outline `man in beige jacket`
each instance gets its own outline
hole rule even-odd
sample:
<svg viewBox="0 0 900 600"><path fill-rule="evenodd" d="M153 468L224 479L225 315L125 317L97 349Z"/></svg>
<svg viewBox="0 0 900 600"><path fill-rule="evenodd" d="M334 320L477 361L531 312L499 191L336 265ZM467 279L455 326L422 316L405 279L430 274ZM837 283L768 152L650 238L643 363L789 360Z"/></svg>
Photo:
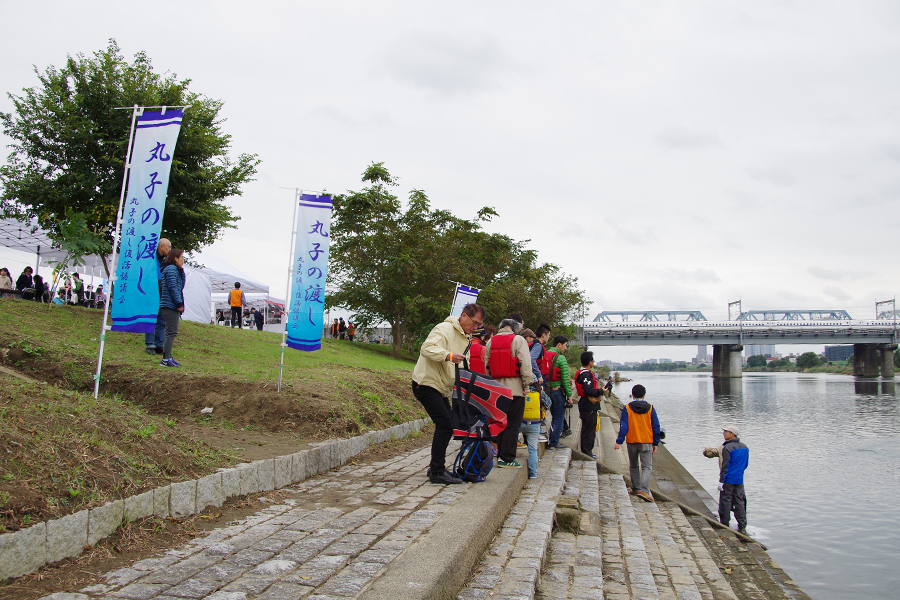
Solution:
<svg viewBox="0 0 900 600"><path fill-rule="evenodd" d="M531 360L527 342L518 332L522 330L522 323L512 318L501 321L498 331L487 344L485 350L485 363L492 378L502 385L511 389L513 398L507 413L507 427L497 436L498 450L498 467L507 467L518 468L522 466L516 459L517 441L525 406L525 397L534 378L531 366Z"/></svg>
<svg viewBox="0 0 900 600"><path fill-rule="evenodd" d="M485 313L483 308L476 304L465 305L460 317L451 316L434 327L420 348L420 354L412 375L412 391L416 398L423 406L435 425L428 476L431 483L448 484L462 483L461 479L445 471L445 456L452 434L450 399L455 381L455 365L461 364L468 353L471 333L483 324Z"/></svg>

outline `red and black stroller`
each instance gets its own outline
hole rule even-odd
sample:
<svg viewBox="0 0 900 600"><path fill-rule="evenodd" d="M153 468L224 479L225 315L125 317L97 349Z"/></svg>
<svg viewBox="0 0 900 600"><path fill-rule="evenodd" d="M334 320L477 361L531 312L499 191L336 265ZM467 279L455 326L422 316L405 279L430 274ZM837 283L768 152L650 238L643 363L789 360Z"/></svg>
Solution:
<svg viewBox="0 0 900 600"><path fill-rule="evenodd" d="M506 428L508 407L512 399L511 390L485 375L456 366L456 379L452 397L451 418L454 439L462 440L462 447L454 462L453 469L455 475L466 481L477 482L484 481L493 466L493 461L496 451L490 441Z"/></svg>

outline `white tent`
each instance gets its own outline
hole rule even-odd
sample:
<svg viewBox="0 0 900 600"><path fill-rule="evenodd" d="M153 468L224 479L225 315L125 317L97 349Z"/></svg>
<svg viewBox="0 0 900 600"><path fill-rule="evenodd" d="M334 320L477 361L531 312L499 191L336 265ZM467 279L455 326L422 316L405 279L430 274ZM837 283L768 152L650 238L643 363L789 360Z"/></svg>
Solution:
<svg viewBox="0 0 900 600"><path fill-rule="evenodd" d="M224 261L216 260L210 260L208 256L201 259L204 263L214 263L217 268L195 268L185 265L186 278L185 291L185 306L184 319L204 323L209 323L215 318L215 308L214 301L219 298L224 298L234 287L235 282L241 282L241 290L245 292L249 301L251 294L268 297L269 287L248 277Z"/></svg>

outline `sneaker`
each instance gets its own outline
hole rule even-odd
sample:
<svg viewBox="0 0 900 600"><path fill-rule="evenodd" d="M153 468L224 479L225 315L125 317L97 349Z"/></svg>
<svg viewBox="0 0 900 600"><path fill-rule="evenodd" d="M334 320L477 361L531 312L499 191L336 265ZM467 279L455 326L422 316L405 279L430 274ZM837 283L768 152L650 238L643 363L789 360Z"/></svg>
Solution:
<svg viewBox="0 0 900 600"><path fill-rule="evenodd" d="M596 454L590 453L589 455L592 459L597 460L597 458L598 458Z"/></svg>
<svg viewBox="0 0 900 600"><path fill-rule="evenodd" d="M547 439L546 435L539 435L538 440L539 444L541 442L548 442L548 437Z"/></svg>
<svg viewBox="0 0 900 600"><path fill-rule="evenodd" d="M527 447L527 444L519 442L517 442L517 448L523 448Z"/></svg>
<svg viewBox="0 0 900 600"><path fill-rule="evenodd" d="M155 353L158 354L163 354L164 352L164 348L161 346L156 346L155 349Z"/></svg>
<svg viewBox="0 0 900 600"><path fill-rule="evenodd" d="M653 497L647 492L641 491L636 493L636 495L644 501L647 502L654 502L654 501Z"/></svg>
<svg viewBox="0 0 900 600"><path fill-rule="evenodd" d="M528 477L528 479L536 479L537 477L537 475L535 474L530 474Z"/></svg>
<svg viewBox="0 0 900 600"><path fill-rule="evenodd" d="M463 480L450 474L445 471L438 472L429 472L429 482L436 484L459 484L463 483Z"/></svg>
<svg viewBox="0 0 900 600"><path fill-rule="evenodd" d="M176 367L181 367L182 365L181 363L177 361L173 358L170 359L170 362Z"/></svg>
<svg viewBox="0 0 900 600"><path fill-rule="evenodd" d="M561 437L567 437L571 435L572 433L571 429L564 429L561 433Z"/></svg>
<svg viewBox="0 0 900 600"><path fill-rule="evenodd" d="M631 488L629 490L629 494L632 495L637 495L638 493L635 489Z"/></svg>
<svg viewBox="0 0 900 600"><path fill-rule="evenodd" d="M157 353L154 347L150 346L149 346L145 348L145 353L146 353L150 355L154 355Z"/></svg>
<svg viewBox="0 0 900 600"><path fill-rule="evenodd" d="M737 529L738 533L745 535L748 535L746 527L744 526L745 527L740 527Z"/></svg>
<svg viewBox="0 0 900 600"><path fill-rule="evenodd" d="M164 359L160 362L160 366L169 367L177 367L181 365L177 363L172 359Z"/></svg>
<svg viewBox="0 0 900 600"><path fill-rule="evenodd" d="M508 462L498 459L497 464L497 468L519 468L522 466L519 462L515 460Z"/></svg>

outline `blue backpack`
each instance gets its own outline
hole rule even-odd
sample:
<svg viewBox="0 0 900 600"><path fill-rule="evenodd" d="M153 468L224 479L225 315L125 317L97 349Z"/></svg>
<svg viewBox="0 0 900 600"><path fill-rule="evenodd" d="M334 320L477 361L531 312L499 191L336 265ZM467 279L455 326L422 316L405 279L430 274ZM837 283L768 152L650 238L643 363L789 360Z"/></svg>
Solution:
<svg viewBox="0 0 900 600"><path fill-rule="evenodd" d="M485 440L473 440L463 440L461 448L453 464L453 472L462 480L472 482L483 482L493 468L493 460L496 452L491 443Z"/></svg>

